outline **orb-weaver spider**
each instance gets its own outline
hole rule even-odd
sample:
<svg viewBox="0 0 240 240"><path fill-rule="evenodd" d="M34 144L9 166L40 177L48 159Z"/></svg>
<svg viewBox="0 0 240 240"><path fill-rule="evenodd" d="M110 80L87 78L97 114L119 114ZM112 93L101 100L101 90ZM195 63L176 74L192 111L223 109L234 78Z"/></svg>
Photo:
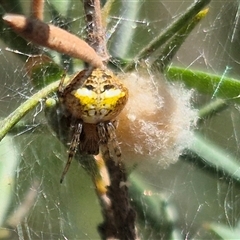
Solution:
<svg viewBox="0 0 240 240"><path fill-rule="evenodd" d="M76 151L78 146L81 153L84 153L96 155L98 154L101 143L107 143L111 140L115 141L115 132L115 127L112 121L116 118L126 104L128 96L128 89L108 70L94 69L90 76L86 76L87 70L84 70L78 73L69 84L64 89L62 80L60 83L58 93L59 98L63 105L73 117L74 125L74 132L69 149L69 157L61 178L61 182L69 167L72 159ZM120 157L121 153L116 142L114 142L116 157ZM111 135L114 136L112 139Z"/></svg>

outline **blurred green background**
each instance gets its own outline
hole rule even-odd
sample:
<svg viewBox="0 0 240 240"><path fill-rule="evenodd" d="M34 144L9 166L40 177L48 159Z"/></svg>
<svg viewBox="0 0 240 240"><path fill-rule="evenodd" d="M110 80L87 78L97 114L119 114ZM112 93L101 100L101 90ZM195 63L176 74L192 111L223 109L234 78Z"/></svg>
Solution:
<svg viewBox="0 0 240 240"><path fill-rule="evenodd" d="M15 181L9 181L8 186L11 192L11 200L7 199L5 208L6 212L3 216L3 227L9 230L12 234L8 239L99 239L97 225L102 221L101 212L91 179L76 161L73 162L63 184L59 184L60 176L67 158L67 151L47 126L43 110L44 104L40 103L38 107L24 118L30 124L25 130L12 133L9 140L1 143L8 152L0 153L0 166L3 170L4 161L15 161L12 171ZM140 171L136 170L133 174L138 174L138 184L143 183L142 190L151 190L151 196L141 195L134 195L140 204L140 231L143 235L142 239L164 239L170 239L169 232L173 233L171 239L222 239L219 235L208 229L212 227L206 223L221 223L233 232L238 223L240 214L239 187L239 182L222 172L207 165L197 157L190 160L180 158L178 162L163 170L155 164L149 164L149 168ZM211 73L238 78L240 72L239 37L240 32L238 5L239 1L212 1L209 6L209 13L189 36L174 58L173 63L184 68L196 69ZM132 15L126 15L127 2L116 1L110 14L108 32L111 36L108 45L112 56L130 58L135 54L167 25L184 12L192 2L188 1L146 1L129 1L133 9ZM24 69L24 63L17 54L4 50L8 42L1 42L0 61L1 76L0 107L1 119L9 114L35 91L28 78ZM237 159L239 158L240 120L239 105L231 105L225 110L201 123L196 131L201 133L206 138ZM81 7L81 2L77 0L68 1L46 1L45 11L46 15L46 22L53 18L49 3L51 2L62 15L67 16L73 32L81 35L84 31L84 17ZM17 229L11 229L4 223L9 216L24 200L26 194L36 181L38 186L35 190L36 198L27 215ZM153 199L160 203L153 212L159 211L159 215L162 219L161 226L156 228L150 220L145 218L145 213L150 209L147 205L149 199ZM11 7L8 11L16 13L22 10L25 14L29 14L29 1L11 1ZM210 102L213 96L202 95L196 92L194 98L193 105L198 109ZM134 35L122 33L121 28L125 23L129 30L135 30ZM15 50L27 52L16 44ZM0 36L10 31L6 26ZM0 191L0 199L8 197ZM129 47L127 51L119 48L125 45ZM226 239L230 239L228 234L226 229ZM17 151L13 156L12 151ZM129 42L125 43L128 38Z"/></svg>

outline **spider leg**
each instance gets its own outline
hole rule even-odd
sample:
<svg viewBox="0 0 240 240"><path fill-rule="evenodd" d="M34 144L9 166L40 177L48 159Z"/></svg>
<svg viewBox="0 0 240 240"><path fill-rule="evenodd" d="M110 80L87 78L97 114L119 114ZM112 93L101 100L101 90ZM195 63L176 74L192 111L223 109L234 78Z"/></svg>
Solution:
<svg viewBox="0 0 240 240"><path fill-rule="evenodd" d="M73 158L77 150L79 144L81 132L82 132L82 123L79 123L79 122L75 124L75 127L72 140L71 141L68 155L68 159L63 171L60 179L60 183L62 183L67 172L69 168Z"/></svg>
<svg viewBox="0 0 240 240"><path fill-rule="evenodd" d="M58 89L58 93L61 97L64 91L64 81L66 76L66 72L65 72L62 77L59 84Z"/></svg>
<svg viewBox="0 0 240 240"><path fill-rule="evenodd" d="M108 135L107 130L105 126L105 123L100 123L97 125L97 129L100 141L100 144L106 144L109 138Z"/></svg>
<svg viewBox="0 0 240 240"><path fill-rule="evenodd" d="M116 129L113 123L112 122L108 122L106 126L109 137L108 145L110 149L113 148L114 157L115 156L117 157L117 161L118 163L121 159L121 150L119 144L117 140L116 131Z"/></svg>
<svg viewBox="0 0 240 240"><path fill-rule="evenodd" d="M109 123L102 123L98 124L98 127L97 127L100 140L101 150L103 156L105 160L109 160L112 156L116 163L120 162L121 158L121 152L116 136L115 131L116 129L113 123L111 122L107 122Z"/></svg>

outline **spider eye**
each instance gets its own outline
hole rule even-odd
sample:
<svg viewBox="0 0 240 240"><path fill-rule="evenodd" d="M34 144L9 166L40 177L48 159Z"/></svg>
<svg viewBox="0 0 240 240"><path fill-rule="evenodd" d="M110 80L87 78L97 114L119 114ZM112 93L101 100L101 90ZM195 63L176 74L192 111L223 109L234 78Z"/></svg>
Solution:
<svg viewBox="0 0 240 240"><path fill-rule="evenodd" d="M85 88L89 90L93 90L95 88L91 85L85 85Z"/></svg>
<svg viewBox="0 0 240 240"><path fill-rule="evenodd" d="M104 91L114 88L114 85L110 84L106 84L108 85L104 85L103 89L104 87Z"/></svg>

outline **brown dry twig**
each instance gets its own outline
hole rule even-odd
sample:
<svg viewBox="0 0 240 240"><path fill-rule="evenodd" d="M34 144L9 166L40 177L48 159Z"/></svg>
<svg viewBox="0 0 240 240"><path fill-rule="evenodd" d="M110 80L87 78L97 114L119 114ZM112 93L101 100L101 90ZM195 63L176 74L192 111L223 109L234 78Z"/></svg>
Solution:
<svg viewBox="0 0 240 240"><path fill-rule="evenodd" d="M102 203L102 210L104 221L99 228L101 235L103 239L127 239L132 240L137 239L137 231L135 223L136 219L136 214L131 206L130 201L127 184L127 174L124 165L121 160L121 153L115 154L119 156L114 157L110 154L109 143L102 142L100 147L103 159L107 170L109 183L106 183L106 194L99 195L99 198ZM84 0L83 3L86 16L88 38L87 36L87 41L104 60L107 64L108 56L106 49L105 34L101 18L100 0ZM115 133L115 129L113 129L110 140L117 143Z"/></svg>
<svg viewBox="0 0 240 240"><path fill-rule="evenodd" d="M43 20L43 12L44 4L44 0L34 0L36 1L32 1L31 4L31 17L34 18L41 20Z"/></svg>
<svg viewBox="0 0 240 240"><path fill-rule="evenodd" d="M122 162L118 162L116 163L110 155L108 146L105 144L101 144L101 150L106 166L108 170L110 180L110 184L107 188L107 196L110 201L105 201L106 204L103 209L104 222L99 228L101 234L103 239L119 239L123 240L127 239L132 240L138 239L137 236L137 230L135 225L136 215L135 211L130 204L130 200L128 191L126 170Z"/></svg>
<svg viewBox="0 0 240 240"><path fill-rule="evenodd" d="M34 18L28 18L24 16L15 14L5 14L2 19L17 33L24 38L30 41L35 44L66 54L72 57L80 59L88 63L94 67L99 68L104 68L104 66L101 57L99 57L92 47L90 47L87 43L76 36L62 29L50 24L47 24L38 19Z"/></svg>
<svg viewBox="0 0 240 240"><path fill-rule="evenodd" d="M98 54L100 56L107 62L109 57L107 52L106 45L105 34L105 30L102 23L100 1L98 0L89 0L87 1L83 1L84 8L86 17L87 27L87 37L86 41L90 44L89 45L93 47Z"/></svg>

